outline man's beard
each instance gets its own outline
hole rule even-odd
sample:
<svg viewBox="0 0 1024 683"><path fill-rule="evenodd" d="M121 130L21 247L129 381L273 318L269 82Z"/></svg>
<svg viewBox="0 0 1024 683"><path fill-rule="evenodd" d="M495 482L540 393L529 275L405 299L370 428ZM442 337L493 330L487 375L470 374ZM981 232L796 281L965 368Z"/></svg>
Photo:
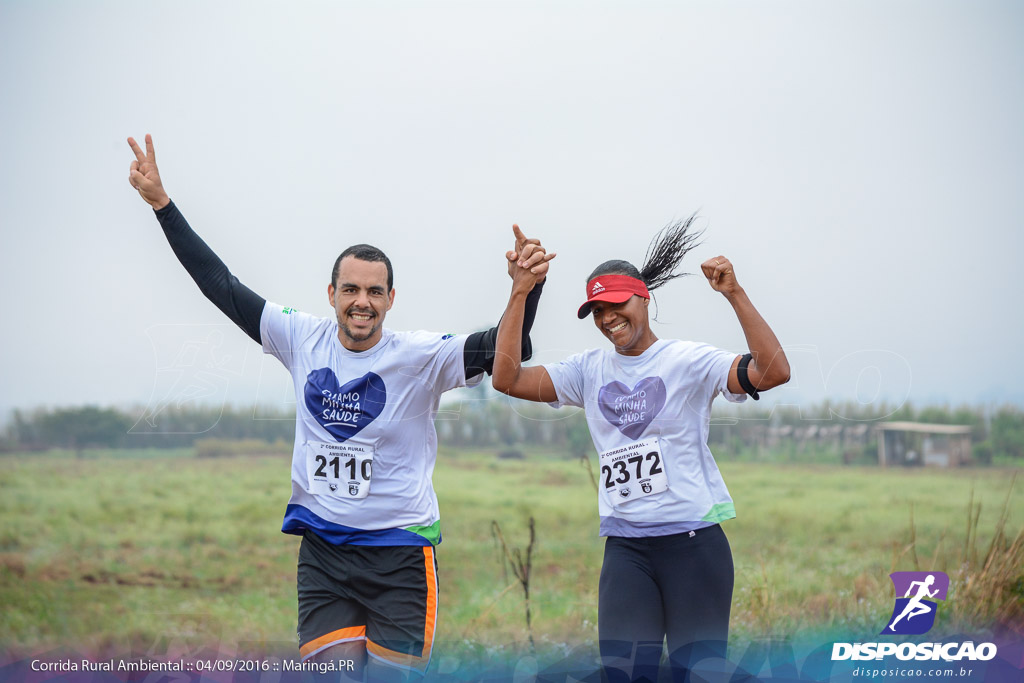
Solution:
<svg viewBox="0 0 1024 683"><path fill-rule="evenodd" d="M367 340L377 333L380 329L382 325L382 321L380 320L379 316L375 316L376 324L371 327L365 334L357 334L353 332L343 320L341 317L338 321L339 327L343 334L353 342L362 342Z"/></svg>

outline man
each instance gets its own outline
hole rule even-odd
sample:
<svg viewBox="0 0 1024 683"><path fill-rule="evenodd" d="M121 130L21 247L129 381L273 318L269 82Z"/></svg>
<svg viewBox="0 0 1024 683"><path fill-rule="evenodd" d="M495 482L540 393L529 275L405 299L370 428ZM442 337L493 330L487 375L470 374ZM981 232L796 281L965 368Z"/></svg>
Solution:
<svg viewBox="0 0 1024 683"><path fill-rule="evenodd" d="M363 244L345 249L335 262L327 294L335 317L319 318L265 301L237 280L211 249L193 232L164 189L158 172L151 135L147 135L145 154L133 138L127 139L137 159L131 163L129 182L153 208L173 251L208 299L291 372L297 399L296 431L292 468L292 492L281 531L303 536L298 559L298 636L303 660L355 662L349 677L391 679L427 669L435 630L437 595L435 547L441 538L437 500L431 484L437 445L433 421L443 391L476 383L492 369L497 328L469 335L443 335L424 332L393 332L382 327L395 298L391 261L377 248ZM529 333L541 286L532 290L522 337L524 357L530 355ZM518 252L530 243L542 254L538 240L528 240L516 231ZM515 254L508 253L510 275Z"/></svg>

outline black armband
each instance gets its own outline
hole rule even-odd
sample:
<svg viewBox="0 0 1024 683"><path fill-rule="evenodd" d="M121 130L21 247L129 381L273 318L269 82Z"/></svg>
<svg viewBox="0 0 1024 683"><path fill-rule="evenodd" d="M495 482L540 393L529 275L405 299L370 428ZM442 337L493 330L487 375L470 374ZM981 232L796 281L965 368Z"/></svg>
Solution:
<svg viewBox="0 0 1024 683"><path fill-rule="evenodd" d="M737 377L741 388L755 400L759 400L758 390L751 382L748 375L748 366L752 358L752 354L748 353L742 356L737 367Z"/></svg>

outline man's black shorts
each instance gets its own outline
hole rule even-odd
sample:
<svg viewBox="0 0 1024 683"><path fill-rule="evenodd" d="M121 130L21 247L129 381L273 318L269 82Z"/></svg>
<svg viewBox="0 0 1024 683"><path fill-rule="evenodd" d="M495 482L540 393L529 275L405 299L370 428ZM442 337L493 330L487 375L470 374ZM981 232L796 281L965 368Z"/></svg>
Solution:
<svg viewBox="0 0 1024 683"><path fill-rule="evenodd" d="M368 655L388 664L423 672L429 662L435 631L438 588L433 546L385 546L333 545L307 529L300 546L297 577L298 595L298 631L301 655L304 660L331 646L364 639Z"/></svg>

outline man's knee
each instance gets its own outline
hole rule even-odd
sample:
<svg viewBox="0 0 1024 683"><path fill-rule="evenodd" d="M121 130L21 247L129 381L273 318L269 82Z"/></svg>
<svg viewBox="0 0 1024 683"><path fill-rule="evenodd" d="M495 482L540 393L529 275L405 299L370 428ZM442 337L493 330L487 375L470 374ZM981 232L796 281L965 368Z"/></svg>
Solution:
<svg viewBox="0 0 1024 683"><path fill-rule="evenodd" d="M333 664L333 668L336 673L331 679L344 683L362 682L366 671L367 661L366 649L364 640L351 641L353 642L340 643L324 649L309 657L311 661L326 665Z"/></svg>
<svg viewBox="0 0 1024 683"><path fill-rule="evenodd" d="M367 683L399 683L414 682L422 679L423 673L417 670L392 664L388 662L379 660L371 657L367 662L366 671L366 679Z"/></svg>

